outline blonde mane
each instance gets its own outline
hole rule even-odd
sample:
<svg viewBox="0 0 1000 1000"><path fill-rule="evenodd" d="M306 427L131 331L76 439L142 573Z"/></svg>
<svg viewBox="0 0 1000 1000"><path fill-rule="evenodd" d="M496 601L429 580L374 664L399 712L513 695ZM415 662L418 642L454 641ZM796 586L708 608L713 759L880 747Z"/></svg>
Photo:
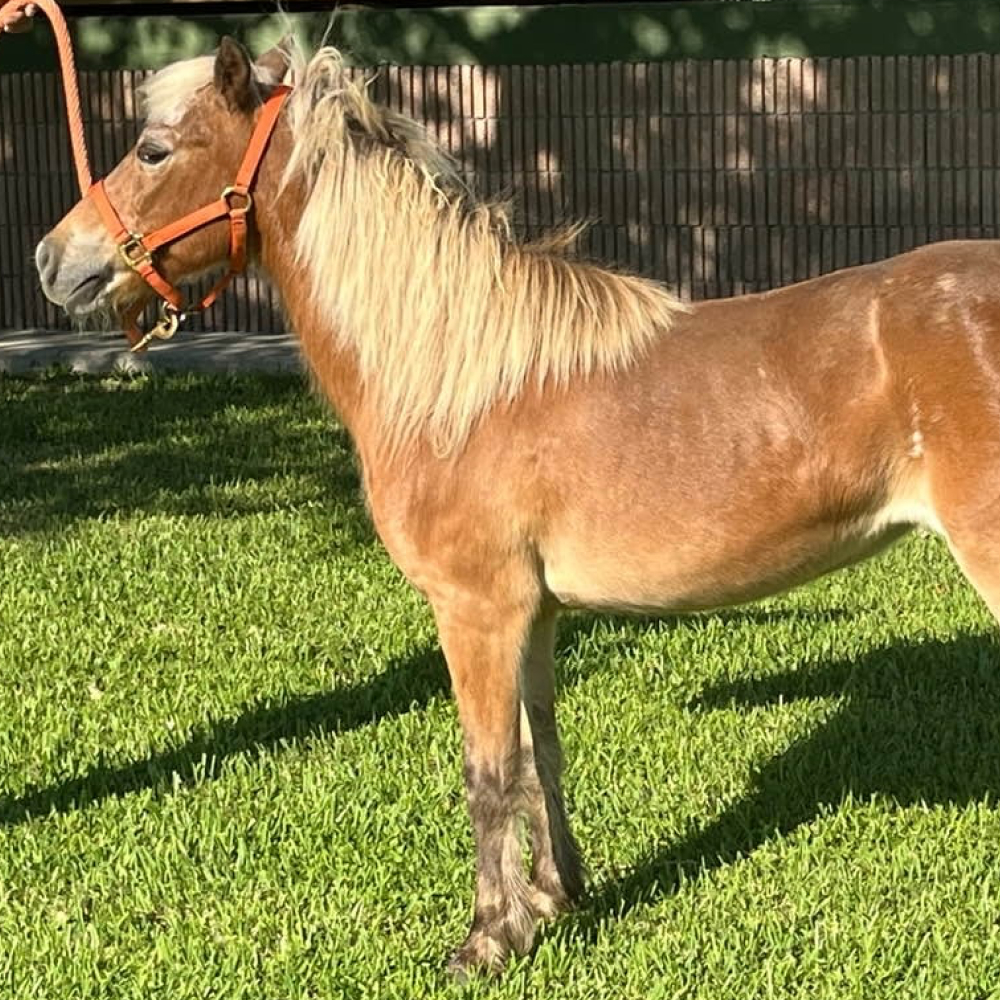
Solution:
<svg viewBox="0 0 1000 1000"><path fill-rule="evenodd" d="M655 282L565 258L566 233L533 243L519 243L512 235L505 207L476 200L463 183L454 163L415 121L371 101L364 86L351 79L337 50L326 46L309 59L293 51L295 89L287 107L294 142L284 181L304 177L308 200L296 232L298 262L311 272L313 293L344 346L355 352L365 389L373 394L392 447L425 433L443 453L459 447L479 418L493 405L512 402L529 386L561 386L575 378L618 371L635 362L686 307ZM197 86L211 80L211 58L169 66L144 86L144 102L151 117L175 118Z"/></svg>
<svg viewBox="0 0 1000 1000"><path fill-rule="evenodd" d="M444 453L460 446L480 416L494 404L514 401L530 384L562 386L574 378L621 370L641 357L651 340L668 330L684 305L656 283L565 258L559 239L544 245L520 244L512 238L504 209L474 200L463 184L452 161L432 143L418 123L370 101L363 87L347 77L338 51L327 47L298 69L289 111L295 146L285 176L304 174L310 195L297 229L297 252L302 265L312 269L312 292L334 319L335 335L355 351L366 389L375 395L390 441L397 444L425 432Z"/></svg>
<svg viewBox="0 0 1000 1000"><path fill-rule="evenodd" d="M454 165L415 122L371 101L363 87L348 77L338 51L327 47L297 67L289 112L295 147L284 176L305 175L309 194L296 234L299 263L312 270L312 292L332 318L336 336L355 352L366 389L374 394L391 443L398 444L425 432L443 453L457 448L489 407L514 400L530 385L562 386L574 378L621 370L642 356L650 342L667 331L685 306L657 283L565 258L558 238L545 245L520 244L512 238L504 209L475 200L462 183Z"/></svg>

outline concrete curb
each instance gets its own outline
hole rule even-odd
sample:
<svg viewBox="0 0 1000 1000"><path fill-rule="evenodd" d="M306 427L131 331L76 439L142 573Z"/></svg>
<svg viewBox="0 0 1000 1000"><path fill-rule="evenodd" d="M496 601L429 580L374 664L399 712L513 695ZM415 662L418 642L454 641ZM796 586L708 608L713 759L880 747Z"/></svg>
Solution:
<svg viewBox="0 0 1000 1000"><path fill-rule="evenodd" d="M11 374L26 374L57 366L88 374L105 374L116 370L132 372L185 371L212 373L257 372L301 372L303 364L296 340L292 336L269 334L249 334L232 332L188 333L182 331L171 341L154 343L145 354L132 355L121 333L71 333L28 330L15 332L0 332L0 372Z"/></svg>

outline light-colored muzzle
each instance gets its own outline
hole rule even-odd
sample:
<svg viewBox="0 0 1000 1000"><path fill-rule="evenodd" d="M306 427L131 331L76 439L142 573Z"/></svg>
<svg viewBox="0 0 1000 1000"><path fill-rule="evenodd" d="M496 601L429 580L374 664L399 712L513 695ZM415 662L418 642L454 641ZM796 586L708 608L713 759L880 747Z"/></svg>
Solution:
<svg viewBox="0 0 1000 1000"><path fill-rule="evenodd" d="M74 210L62 223L39 242L35 251L35 262L43 292L52 303L62 308L74 319L110 307L115 290L128 276L128 272L116 251L115 245L103 228L78 226L73 225Z"/></svg>

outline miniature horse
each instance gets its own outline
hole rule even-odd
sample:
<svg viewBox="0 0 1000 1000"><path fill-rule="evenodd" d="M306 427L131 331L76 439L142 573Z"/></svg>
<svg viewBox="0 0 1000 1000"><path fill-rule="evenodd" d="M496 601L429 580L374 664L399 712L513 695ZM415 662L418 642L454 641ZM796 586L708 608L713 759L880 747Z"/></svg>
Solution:
<svg viewBox="0 0 1000 1000"><path fill-rule="evenodd" d="M250 255L278 287L306 360L355 442L372 517L388 553L433 607L465 737L465 780L478 857L472 930L451 961L456 971L502 965L507 954L529 950L537 921L568 907L583 890L582 868L562 800L552 671L556 617L563 607L638 612L707 610L770 595L867 557L919 524L940 534L995 615L1000 604L1000 243L948 242L771 292L686 306L655 283L566 257L561 239L526 244L512 237L504 208L479 201L463 186L454 166L410 119L375 104L346 76L336 51L325 49L295 67L295 82L259 169L250 224ZM106 190L129 229L146 233L214 197L232 176L265 99L289 66L276 50L254 64L235 42L224 38L216 56L174 64L145 86L146 124L134 151L107 177ZM88 196L39 244L36 259L45 294L72 314L134 310L150 293L121 257ZM201 273L227 258L227 226L218 220L156 253L157 266L173 282ZM522 818L530 828L531 866L526 876L519 835Z"/></svg>

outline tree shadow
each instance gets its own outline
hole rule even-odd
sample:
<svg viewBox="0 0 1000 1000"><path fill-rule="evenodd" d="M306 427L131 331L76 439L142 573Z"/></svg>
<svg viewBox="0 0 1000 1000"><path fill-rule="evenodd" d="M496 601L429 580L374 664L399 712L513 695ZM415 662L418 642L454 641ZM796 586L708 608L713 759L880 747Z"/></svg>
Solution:
<svg viewBox="0 0 1000 1000"><path fill-rule="evenodd" d="M773 4L705 4L660 14L632 10L619 17L575 16L569 45L565 9L536 7L487 23L456 10L428 11L417 25L411 11L381 10L346 17L334 37L370 63L358 73L368 78L381 60L374 95L425 123L486 197L512 197L518 233L531 238L573 219L593 223L580 239L579 254L662 280L686 298L703 299L764 290L943 239L996 237L999 200L995 177L998 157L994 135L996 69L989 54L974 54L960 36L987 11L919 13L917 31L901 3L865 13L861 3L837 11L807 3ZM76 198L55 78L0 75L0 126L11 135L10 149L0 149L0 213L10 219L7 235L0 226L0 308L0 326L66 328L66 319L40 295L31 259L33 245ZM104 71L81 76L89 130L98 173L120 159L136 131L134 89L144 72ZM242 277L205 316L192 317L192 329L279 330L283 321L275 296L264 281ZM871 41L903 31L918 45L895 47L899 55L877 55ZM200 20L197 46L211 48L223 22ZM162 52L190 44L163 21ZM258 35L264 22L255 16L242 24L244 38ZM984 43L998 32L992 13L982 25ZM115 52L114 31L102 25L98 37ZM768 58L794 41L795 58ZM940 55L925 52L928 36L939 44Z"/></svg>
<svg viewBox="0 0 1000 1000"><path fill-rule="evenodd" d="M425 647L389 664L382 673L358 683L329 691L299 696L276 705L263 698L243 706L233 718L216 720L194 731L181 746L152 752L140 760L122 764L99 763L83 775L48 786L31 786L15 796L0 797L0 825L10 826L53 813L65 813L146 789L159 795L175 792L178 788L216 779L223 774L226 761L236 757L282 752L294 741L321 738L354 730L380 719L391 718L428 705L449 690L442 657L436 647Z"/></svg>
<svg viewBox="0 0 1000 1000"><path fill-rule="evenodd" d="M623 914L675 892L682 880L686 885L815 819L823 807L838 807L847 796L862 800L884 795L900 806L942 803L961 805L1000 797L1000 651L994 636L974 635L953 640L906 643L877 650L856 660L837 660L810 670L792 670L775 676L717 684L706 689L689 707L696 712L759 710L804 699L845 696L838 714L761 767L754 777L751 791L719 817L678 842L651 846L624 875L596 885L579 911L557 924L549 933L592 941L606 917Z"/></svg>
<svg viewBox="0 0 1000 1000"><path fill-rule="evenodd" d="M151 752L144 758L128 763L111 764L100 762L80 776L53 784L31 786L15 796L0 797L0 825L15 825L35 817L73 811L109 799L148 789L163 795L182 787L222 777L225 762L231 758L283 752L292 741L326 738L426 707L451 691L443 658L436 642L390 662L380 674L342 688L295 697L276 705L265 696L240 708L232 717L214 720L192 732L181 746ZM581 639L592 634L599 621L613 628L636 624L636 618L578 615L569 618L560 630L557 657L572 651ZM765 610L749 608L721 613L718 617L735 624L845 615L841 611ZM562 686L579 684L602 666L597 657L588 657L569 670L560 670ZM693 616L667 616L652 620L671 628L691 625Z"/></svg>
<svg viewBox="0 0 1000 1000"><path fill-rule="evenodd" d="M232 517L274 508L275 498L257 487L291 483L279 496L324 503L332 520L360 545L375 538L364 510L351 444L345 432L329 419L297 376L187 377L179 376L105 381L67 376L4 380L4 435L0 447L0 536L61 528L73 520L139 512Z"/></svg>
<svg viewBox="0 0 1000 1000"><path fill-rule="evenodd" d="M487 197L512 197L516 230L529 239L577 218L592 223L579 242L580 255L652 277L694 300L763 291L851 265L878 260L938 239L995 237L997 224L988 90L995 70L984 55L847 55L807 56L831 30L851 38L860 9L830 18L803 5L779 34L800 31L801 58L762 58L775 40L752 13L720 5L711 25L677 25L667 34L703 39L651 59L642 18L575 18L573 45L613 55L561 64L541 39L565 21L557 9L532 8L502 30L510 51L539 53L536 64L497 60L495 37L473 30L461 13L440 12L431 39L416 33L412 57L418 64L446 40L452 60L476 65L384 66L374 88L378 98L424 122ZM379 12L380 38L407 39L406 13ZM743 35L742 47L725 58L705 58L705 52ZM899 28L906 22L900 7L884 15ZM361 51L382 51L374 40Z"/></svg>

